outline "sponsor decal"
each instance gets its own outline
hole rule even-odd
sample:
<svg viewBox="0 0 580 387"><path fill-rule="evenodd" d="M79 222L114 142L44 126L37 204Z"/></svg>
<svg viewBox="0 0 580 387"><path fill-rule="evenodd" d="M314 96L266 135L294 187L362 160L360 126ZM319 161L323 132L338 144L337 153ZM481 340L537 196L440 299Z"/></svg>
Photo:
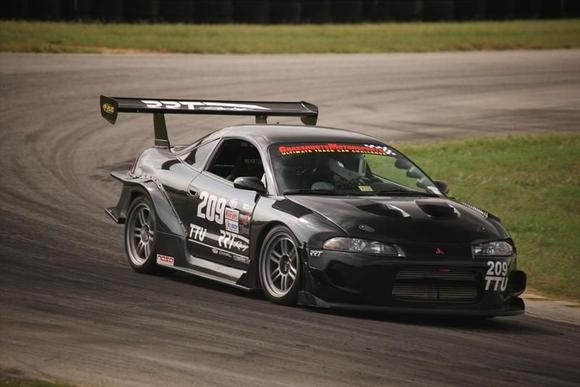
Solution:
<svg viewBox="0 0 580 387"><path fill-rule="evenodd" d="M240 214L239 217L239 223L244 226L246 226L250 224L251 220L251 216L247 214Z"/></svg>
<svg viewBox="0 0 580 387"><path fill-rule="evenodd" d="M207 232L207 229L203 227L194 224L190 224L189 238L192 239L197 240L201 242L204 240Z"/></svg>
<svg viewBox="0 0 580 387"><path fill-rule="evenodd" d="M372 192L373 190L371 186L365 185L359 185L358 187L360 191L367 192Z"/></svg>
<svg viewBox="0 0 580 387"><path fill-rule="evenodd" d="M200 193L199 197L201 201L197 209L197 216L201 219L205 219L211 222L214 222L219 225L222 225L224 221L224 213L226 206L227 201L223 198L218 197L205 191Z"/></svg>
<svg viewBox="0 0 580 387"><path fill-rule="evenodd" d="M252 205L248 203L243 203L242 206L242 211L247 213L251 213L253 210L253 205Z"/></svg>
<svg viewBox="0 0 580 387"><path fill-rule="evenodd" d="M235 254L234 253L233 258L234 260L240 262L247 264L250 262L249 258L247 257Z"/></svg>
<svg viewBox="0 0 580 387"><path fill-rule="evenodd" d="M485 291L504 291L507 289L508 281L509 264L505 261L487 261L487 265L488 269L484 278L485 282Z"/></svg>
<svg viewBox="0 0 580 387"><path fill-rule="evenodd" d="M311 144L289 145L282 145L278 147L279 152L283 155L311 153L324 153L328 152L337 153L350 153L371 154L392 156L396 156L396 153L391 149L386 146L381 145L363 144L346 144L328 143L326 144Z"/></svg>
<svg viewBox="0 0 580 387"><path fill-rule="evenodd" d="M392 156L396 156L396 153L390 148L384 145L365 144L366 147L373 148L379 150L380 150L386 155Z"/></svg>
<svg viewBox="0 0 580 387"><path fill-rule="evenodd" d="M323 250L310 250L309 252L310 256L315 257L319 257L323 254Z"/></svg>
<svg viewBox="0 0 580 387"><path fill-rule="evenodd" d="M246 252L249 248L249 239L245 237L239 235L235 233L222 230L220 230L220 236L218 239L218 243L219 247L223 247L227 250L232 250L240 252Z"/></svg>
<svg viewBox="0 0 580 387"><path fill-rule="evenodd" d="M213 254L229 258L234 259L234 254L228 252L220 249L214 248L211 250Z"/></svg>
<svg viewBox="0 0 580 387"><path fill-rule="evenodd" d="M238 234L239 232L239 223L235 221L228 219L226 219L225 222L225 230L231 232Z"/></svg>
<svg viewBox="0 0 580 387"><path fill-rule="evenodd" d="M213 254L233 259L235 261L244 263L248 263L250 262L249 258L235 253L230 253L230 252L215 248L211 250Z"/></svg>
<svg viewBox="0 0 580 387"><path fill-rule="evenodd" d="M156 260L157 264L164 265L173 266L174 264L174 258L171 256L170 256L158 254L156 256Z"/></svg>
<svg viewBox="0 0 580 387"><path fill-rule="evenodd" d="M141 102L145 104L147 108L154 109L174 109L197 110L212 110L235 111L253 111L257 110L262 111L268 111L272 109L261 106L249 104L236 103L218 102L188 101L162 100L141 100Z"/></svg>
<svg viewBox="0 0 580 387"><path fill-rule="evenodd" d="M226 220L230 220L236 222L240 221L239 220L239 211L234 209L228 208L226 208L225 211L225 216Z"/></svg>
<svg viewBox="0 0 580 387"><path fill-rule="evenodd" d="M108 114L113 114L115 113L115 109L113 105L110 103L104 103L102 106L103 111Z"/></svg>

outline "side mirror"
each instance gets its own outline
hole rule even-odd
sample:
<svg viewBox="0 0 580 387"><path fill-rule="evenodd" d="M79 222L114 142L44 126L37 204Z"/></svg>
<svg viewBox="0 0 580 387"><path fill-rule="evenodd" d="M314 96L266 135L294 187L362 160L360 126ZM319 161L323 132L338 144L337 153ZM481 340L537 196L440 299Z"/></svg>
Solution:
<svg viewBox="0 0 580 387"><path fill-rule="evenodd" d="M247 190L255 191L260 194L266 193L266 188L260 179L256 177L237 177L233 182L235 188Z"/></svg>
<svg viewBox="0 0 580 387"><path fill-rule="evenodd" d="M435 186L439 189L439 191L445 195L447 195L449 192L449 187L447 183L447 182L440 180L435 180L434 182Z"/></svg>

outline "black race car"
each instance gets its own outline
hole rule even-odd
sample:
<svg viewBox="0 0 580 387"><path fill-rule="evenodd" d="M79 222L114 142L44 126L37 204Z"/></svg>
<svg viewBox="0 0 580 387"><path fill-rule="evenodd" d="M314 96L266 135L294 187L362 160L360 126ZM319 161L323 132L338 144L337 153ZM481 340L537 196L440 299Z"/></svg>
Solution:
<svg viewBox="0 0 580 387"><path fill-rule="evenodd" d="M118 204L106 211L115 222L125 224L125 242L129 263L135 271L145 273L178 270L244 289L262 289L269 299L280 304L338 308L482 316L513 315L524 313L524 303L518 296L525 290L526 275L516 268L516 248L498 218L487 212L447 196L447 184L434 180L398 150L372 137L351 131L316 127L318 107L305 102L277 102L174 100L139 98L101 97L100 104L102 117L114 124L119 112L152 113L154 122L155 146L142 152L130 170L111 174L124 185ZM170 146L164 117L167 113L196 114L253 115L257 124L227 127L216 131L187 146ZM305 125L290 126L266 123L269 116L299 116Z"/></svg>

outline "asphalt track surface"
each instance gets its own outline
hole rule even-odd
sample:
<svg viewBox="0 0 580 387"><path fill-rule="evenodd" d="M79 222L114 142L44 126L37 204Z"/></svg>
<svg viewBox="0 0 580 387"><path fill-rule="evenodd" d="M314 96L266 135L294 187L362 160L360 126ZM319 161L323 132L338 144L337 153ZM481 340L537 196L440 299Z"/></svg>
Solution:
<svg viewBox="0 0 580 387"><path fill-rule="evenodd" d="M422 141L528 131L579 130L580 115L580 51L527 52L370 55L237 56L131 55L116 56L0 54L0 171L0 375L24 375L91 385L508 385L577 385L580 381L580 330L574 326L530 317L500 318L485 322L351 313L331 313L272 305L262 297L187 276L157 277L132 273L125 260L121 227L107 220L102 208L115 204L121 188L108 176L109 170L127 167L142 148L152 145L151 117L125 114L114 127L99 117L98 95L192 98L307 100L321 105L320 124L358 129L390 141ZM245 118L171 117L169 132L175 143L185 143L227 122L244 122Z"/></svg>

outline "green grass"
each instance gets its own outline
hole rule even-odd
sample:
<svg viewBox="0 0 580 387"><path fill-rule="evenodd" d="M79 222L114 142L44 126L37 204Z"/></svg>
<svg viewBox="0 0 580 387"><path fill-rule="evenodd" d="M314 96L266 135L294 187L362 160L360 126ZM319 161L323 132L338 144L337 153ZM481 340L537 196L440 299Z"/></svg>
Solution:
<svg viewBox="0 0 580 387"><path fill-rule="evenodd" d="M521 136L493 139L481 139L415 146L409 145L401 146L401 150L423 167L433 178L445 180L449 183L452 196L487 210L501 218L518 247L519 265L528 273L528 286L548 295L580 300L580 134L551 134L547 135Z"/></svg>
<svg viewBox="0 0 580 387"><path fill-rule="evenodd" d="M348 25L209 25L159 24L125 24L22 22L0 21L0 51L27 52L59 52L90 53L139 51L152 52L203 53L357 53L488 50L580 48L580 20L569 20L514 21L498 22L396 23Z"/></svg>

